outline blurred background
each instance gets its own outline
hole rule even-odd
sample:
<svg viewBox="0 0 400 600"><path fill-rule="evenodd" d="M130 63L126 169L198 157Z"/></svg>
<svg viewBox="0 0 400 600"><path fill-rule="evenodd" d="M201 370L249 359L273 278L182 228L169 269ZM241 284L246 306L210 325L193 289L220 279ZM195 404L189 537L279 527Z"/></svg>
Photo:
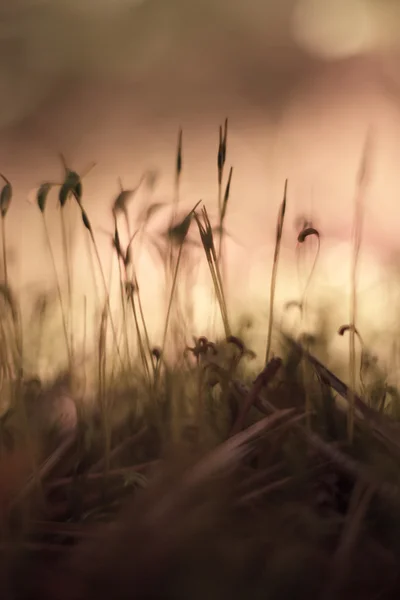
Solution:
<svg viewBox="0 0 400 600"><path fill-rule="evenodd" d="M361 268L359 280L361 329L372 335L392 329L397 321L397 290L391 270L399 245L398 224L400 213L400 76L398 69L400 34L400 4L393 0L178 0L0 0L0 169L14 184L14 197L8 221L13 280L21 289L48 281L49 266L43 246L39 211L32 203L36 187L45 180L61 180L63 173L58 154L62 152L72 168L82 172L93 160L97 165L84 180L84 201L105 257L110 243L99 228L110 228L110 207L118 192L118 176L126 188L134 187L145 169L157 169L159 178L154 197L163 201L172 198L177 133L180 126L184 131L184 161L181 201L190 208L201 198L214 215L217 197L216 158L219 126L227 116L230 123L227 164L234 167L227 228L235 239L228 247L231 307L238 314L253 301L254 313L266 313L277 214L286 177L289 181L288 206L277 294L281 302L298 297L299 289L295 258L297 217L308 216L321 233L321 254L313 287L314 299L329 297L337 310L336 326L347 321L352 223L357 174L367 133L372 132L372 158L365 204ZM160 317L153 301L156 272L145 262L141 282L150 314ZM82 240L76 237L77 274L83 285L88 280L82 259ZM59 218L56 210L48 212L55 244L59 244Z"/></svg>

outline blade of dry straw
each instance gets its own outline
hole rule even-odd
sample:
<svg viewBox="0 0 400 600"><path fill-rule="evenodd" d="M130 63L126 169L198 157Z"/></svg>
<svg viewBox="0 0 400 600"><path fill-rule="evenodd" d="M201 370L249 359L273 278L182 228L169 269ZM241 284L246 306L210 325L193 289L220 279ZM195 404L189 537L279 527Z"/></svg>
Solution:
<svg viewBox="0 0 400 600"><path fill-rule="evenodd" d="M179 502L182 500L183 496L198 486L204 483L212 477L224 471L228 471L237 466L239 462L251 451L250 444L271 429L280 422L288 419L295 413L295 409L284 409L259 421L247 429L231 437L209 453L188 471L183 476L178 487L159 501L152 511L152 520L165 518L170 510Z"/></svg>
<svg viewBox="0 0 400 600"><path fill-rule="evenodd" d="M298 352L302 353L313 366L323 381L335 390L344 399L349 403L352 398L355 408L369 424L370 426L399 449L400 449L400 431L396 423L392 421L389 417L375 410L371 407L356 393L350 391L349 387L336 376L316 358L294 340L284 335L285 340L293 346Z"/></svg>
<svg viewBox="0 0 400 600"><path fill-rule="evenodd" d="M262 389L268 385L268 384L274 377L282 365L282 360L279 358L275 358L268 362L268 363L263 370L257 377L244 402L231 432L231 436L235 434L243 428L245 419L248 413Z"/></svg>
<svg viewBox="0 0 400 600"><path fill-rule="evenodd" d="M75 432L65 438L65 439L49 457L45 459L45 460L39 468L38 476L40 482L51 475L56 467L60 464L61 460L65 457L74 445L76 441L76 432ZM16 496L12 504L11 509L24 499L30 494L37 484L36 477L32 474L26 483Z"/></svg>
<svg viewBox="0 0 400 600"><path fill-rule="evenodd" d="M202 219L195 213L195 217L204 251L205 251L206 257L211 275L215 293L220 310L225 332L227 338L231 336L231 332L228 315L223 283L214 242L213 229L210 222L206 208L202 206Z"/></svg>
<svg viewBox="0 0 400 600"><path fill-rule="evenodd" d="M278 410L272 415L267 416L244 430L232 436L209 453L206 457L199 461L186 477L185 480L188 485L196 485L224 469L228 469L236 464L249 450L248 445L282 421L287 421L295 414L296 409L288 409Z"/></svg>
<svg viewBox="0 0 400 600"><path fill-rule="evenodd" d="M323 599L329 600L337 597L351 570L352 566L352 557L356 549L357 541L361 532L363 522L375 490L373 486L367 485L361 481L357 480L351 497L350 504L341 538L331 564L331 574L329 580Z"/></svg>
<svg viewBox="0 0 400 600"><path fill-rule="evenodd" d="M400 498L400 487L395 484L386 482L377 474L368 467L340 451L338 448L326 442L316 433L308 430L296 422L291 423L289 420L288 424L309 444L314 448L323 456L334 463L344 472L351 476L354 480L361 479L366 485L370 485L374 487L381 498L393 505L397 506ZM276 413L278 409L274 406L270 400L259 400L265 410L272 414ZM235 381L237 391L243 395L250 392L250 388L240 383Z"/></svg>
<svg viewBox="0 0 400 600"><path fill-rule="evenodd" d="M270 286L270 293L269 316L268 326L267 341L265 360L265 364L267 364L269 360L272 340L272 332L274 312L274 305L276 285L277 274L283 229L286 209L287 197L287 190L288 182L286 179L285 183L283 200L279 210L276 232L275 248L274 255Z"/></svg>
<svg viewBox="0 0 400 600"><path fill-rule="evenodd" d="M353 245L353 251L351 267L351 284L349 346L349 358L350 392L348 418L348 436L350 443L353 439L354 435L354 421L355 401L354 396L356 385L356 366L355 335L357 316L357 292L358 266L362 235L362 230L366 189L369 182L371 155L371 130L368 130L363 149L357 183L357 187L354 202Z"/></svg>

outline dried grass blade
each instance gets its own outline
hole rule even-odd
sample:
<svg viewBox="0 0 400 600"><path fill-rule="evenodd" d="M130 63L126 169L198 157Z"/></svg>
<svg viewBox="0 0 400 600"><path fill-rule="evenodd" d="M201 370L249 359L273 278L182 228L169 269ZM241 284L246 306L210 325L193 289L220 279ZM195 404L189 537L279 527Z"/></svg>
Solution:
<svg viewBox="0 0 400 600"><path fill-rule="evenodd" d="M395 422L385 415L382 414L367 405L365 401L356 393L351 393L349 387L336 376L316 358L307 351L299 344L290 338L286 338L292 346L294 346L299 352L303 354L316 370L318 374L325 383L331 387L344 399L349 402L353 399L355 408L375 431L392 443L398 449L400 449L400 433Z"/></svg>
<svg viewBox="0 0 400 600"><path fill-rule="evenodd" d="M244 402L241 410L231 432L231 436L235 434L243 428L245 419L250 409L255 403L256 399L261 391L276 375L282 364L282 360L279 358L273 358L258 376L255 381Z"/></svg>
<svg viewBox="0 0 400 600"><path fill-rule="evenodd" d="M58 447L42 464L39 468L38 476L41 483L43 480L53 474L55 469L68 454L73 447L76 441L76 432L67 437ZM31 475L25 485L16 496L12 504L11 509L28 496L37 484L35 476Z"/></svg>
<svg viewBox="0 0 400 600"><path fill-rule="evenodd" d="M186 483L190 485L197 485L223 469L228 469L236 464L248 451L247 445L271 429L280 422L288 419L295 413L295 409L284 409L266 417L249 427L245 430L230 437L200 461L197 464L186 478Z"/></svg>
<svg viewBox="0 0 400 600"><path fill-rule="evenodd" d="M369 505L375 491L373 486L367 486L359 480L358 480L354 488L344 527L339 544L332 561L330 582L324 596L324 600L329 600L336 597L343 585L351 569L351 558L355 551L358 538L362 528L362 524L368 510Z"/></svg>

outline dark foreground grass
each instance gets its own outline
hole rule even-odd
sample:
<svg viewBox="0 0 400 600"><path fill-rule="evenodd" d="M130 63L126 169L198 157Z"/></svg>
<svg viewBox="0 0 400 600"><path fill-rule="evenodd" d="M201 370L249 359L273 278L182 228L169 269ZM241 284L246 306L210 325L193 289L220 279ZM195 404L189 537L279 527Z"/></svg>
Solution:
<svg viewBox="0 0 400 600"><path fill-rule="evenodd" d="M224 290L224 227L233 170L223 191L228 124L221 131L217 157L219 222L213 228L206 209L197 207L179 219L179 190L182 167L182 132L179 136L173 221L169 227L166 247L158 249L164 262L168 290L165 327L159 348L151 343L135 271L132 240L144 230L139 228L123 248L117 218L127 218L126 203L133 191L122 190L113 206L113 243L120 265L122 333L118 330L91 222L83 206L81 177L65 166L65 180L58 189L61 211L71 202L79 209L102 281L103 295L95 364L97 373L90 403L78 364L71 306L71 278L68 274L66 301L53 260L66 351L66 371L50 382L27 376L24 361L24 345L18 301L8 280L7 255L4 251L0 356L3 410L0 422L0 519L1 537L0 590L2 599L107 600L129 598L209 599L394 598L400 595L400 436L398 391L388 387L364 345L359 376L352 365L351 389L314 356L315 350L324 345L324 335L297 339L281 331L276 344L272 343L275 287L287 196L279 211L270 298L270 324L266 337L266 363L256 370L246 332L232 326ZM196 225L209 268L224 333L223 339L196 338L191 346L186 346L180 281L185 279L187 235L192 224ZM13 193L8 180L1 196L3 241L6 234L6 217ZM47 196L53 184L43 184L38 193L38 205L44 219ZM300 246L309 236L319 240L319 233L307 222L297 238ZM340 333L359 337L353 305L350 324L342 327ZM133 318L135 337L133 345L128 338L128 314ZM64 247L65 271L70 271L70 252ZM144 223L158 207L150 206L145 214ZM306 290L298 307L305 312ZM111 335L110 352L107 346L107 330ZM167 351L174 346L173 360Z"/></svg>

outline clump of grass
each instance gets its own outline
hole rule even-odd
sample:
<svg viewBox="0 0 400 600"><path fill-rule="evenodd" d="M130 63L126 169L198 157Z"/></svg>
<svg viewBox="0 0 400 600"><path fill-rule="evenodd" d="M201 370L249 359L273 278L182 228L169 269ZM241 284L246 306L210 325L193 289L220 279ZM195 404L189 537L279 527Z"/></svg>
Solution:
<svg viewBox="0 0 400 600"><path fill-rule="evenodd" d="M113 246L116 252L118 262L120 281L121 300L123 304L123 312L125 326L126 316L125 302L129 303L132 309L141 360L148 380L150 381L150 376L149 361L154 374L154 366L152 358L150 340L140 293L139 285L132 255L132 249L133 243L138 236L143 232L143 228L151 217L158 207L151 205L145 215L139 228L132 234L128 211L128 203L134 198L141 187L152 174L145 173L141 177L136 187L132 190L125 190L120 182L121 191L114 202L112 211L114 222L114 229ZM128 237L128 243L124 252L122 249L117 219L119 214L122 214L125 220ZM128 350L129 344L126 331L126 344ZM142 335L139 323L139 315L143 333Z"/></svg>
<svg viewBox="0 0 400 600"><path fill-rule="evenodd" d="M58 193L63 208L69 199L77 207L99 270L105 296L99 320L94 402L90 408L79 395L70 399L77 407L77 427L62 432L53 446L33 436L32 406L47 396L47 383L26 379L20 311L9 282L3 281L0 292L6 308L1 317L0 363L2 378L10 380L13 403L0 417L0 458L1 550L11 564L0 583L5 582L3 597L15 598L121 598L125 592L136 597L167 597L274 598L383 598L398 597L400 440L397 423L381 401L374 403L357 393L354 381L348 386L311 352L319 347L327 350L328 335L323 321L317 334L306 332L297 340L280 331L281 349L271 360L276 285L287 198L287 183L278 218L271 278L266 360L259 372L243 359L256 358L237 325L229 316L220 250L230 194L232 169L222 197L228 123L220 132L218 155L219 213L216 226L200 202L177 222L183 159L182 131L178 136L173 207L174 215L167 233L167 252L159 248L167 275L167 308L160 347L150 345L135 269L134 242L145 240L145 227L160 205L148 205L133 228L126 205L133 195L122 187L112 212L114 230L111 236L119 267L122 325L128 359L124 362L110 300L111 282L107 284L92 224L84 207L81 176L69 169ZM223 338L197 337L191 346L184 344L174 347L172 308L189 263L183 263L192 222L195 219L223 326ZM65 304L45 218L46 201L53 184L43 184L37 194L61 308L66 346L72 355L77 351L67 329L70 306ZM320 233L308 223L297 237L298 247L311 237L317 239L317 252L300 301L291 305L304 312L306 296L319 253ZM359 336L362 347L360 381L363 394L367 358L372 358L356 329L356 310L338 333ZM131 305L139 356L129 357L128 316L123 307ZM117 216L122 214L127 228L127 244L122 243ZM54 384L49 390L60 400L70 386ZM120 369L108 369L108 359L113 352L120 360ZM368 376L382 384L383 375L369 368ZM29 440L20 456L21 429ZM169 359L169 348L186 361ZM108 327L113 331L112 348L108 347ZM40 488L42 496L35 499L34 488ZM33 577L28 566L33 564L37 576ZM70 255L63 268L71 267ZM71 359L70 370L78 367Z"/></svg>

